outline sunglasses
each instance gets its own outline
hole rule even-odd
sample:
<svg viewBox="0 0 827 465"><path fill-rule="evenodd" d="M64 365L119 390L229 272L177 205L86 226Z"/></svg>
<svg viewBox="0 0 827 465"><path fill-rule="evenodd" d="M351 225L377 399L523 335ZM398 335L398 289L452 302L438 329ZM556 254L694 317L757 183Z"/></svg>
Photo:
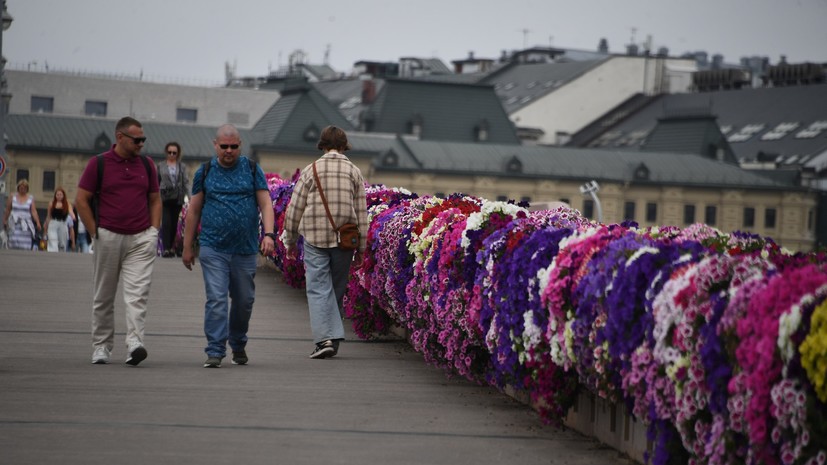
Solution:
<svg viewBox="0 0 827 465"><path fill-rule="evenodd" d="M167 151L167 154L170 155L176 155L179 153L175 151Z"/></svg>
<svg viewBox="0 0 827 465"><path fill-rule="evenodd" d="M136 145L145 143L147 139L146 137L134 137L130 135L123 132L119 133L132 140Z"/></svg>
<svg viewBox="0 0 827 465"><path fill-rule="evenodd" d="M223 150L227 150L228 148L234 150L238 149L239 148L239 144L220 144L219 147Z"/></svg>

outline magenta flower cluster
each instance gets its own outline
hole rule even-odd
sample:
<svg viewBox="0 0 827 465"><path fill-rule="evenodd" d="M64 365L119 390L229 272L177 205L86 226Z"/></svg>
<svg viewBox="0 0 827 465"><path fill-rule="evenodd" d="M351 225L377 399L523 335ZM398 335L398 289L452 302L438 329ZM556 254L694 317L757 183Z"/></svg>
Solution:
<svg viewBox="0 0 827 465"><path fill-rule="evenodd" d="M827 405L824 400L825 373L816 368L827 356L827 324L810 324L814 313L824 308L827 291L827 260L822 253L788 253L769 238L741 232L726 234L706 225L641 229L632 223L601 225L585 219L575 210L563 207L548 211L533 211L512 202L493 202L459 193L446 198L417 195L401 189L373 186L367 189L370 227L364 265L353 269L344 306L357 336L366 339L380 337L394 327L404 330L411 344L430 363L473 381L525 392L546 421L561 423L581 388L612 402L624 402L647 427L655 448L648 458L652 463L731 464L823 464L827 461ZM275 178L270 185L277 221L289 200L292 183ZM301 263L286 262L279 247L273 257L290 285L301 286Z"/></svg>

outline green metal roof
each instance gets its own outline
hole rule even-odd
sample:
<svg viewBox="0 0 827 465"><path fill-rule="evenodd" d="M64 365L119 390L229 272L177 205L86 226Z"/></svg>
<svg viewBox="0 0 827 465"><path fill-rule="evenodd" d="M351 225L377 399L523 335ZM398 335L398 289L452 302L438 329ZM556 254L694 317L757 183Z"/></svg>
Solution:
<svg viewBox="0 0 827 465"><path fill-rule="evenodd" d="M515 129L504 110L492 87L487 85L454 83L399 79L388 78L368 112L368 116L373 122L369 132L377 132L397 134L411 134L411 123L418 119L422 124L421 139L437 141L476 141L475 129L483 123L488 126L488 137L485 143L520 144Z"/></svg>
<svg viewBox="0 0 827 465"><path fill-rule="evenodd" d="M716 122L716 118L711 115L689 115L683 116L677 115L669 117L660 118L656 126L641 145L639 150L653 152L667 152L696 154L708 158L716 159L718 150L722 151L723 156L722 160L735 165L739 164L730 146Z"/></svg>
<svg viewBox="0 0 827 465"><path fill-rule="evenodd" d="M396 171L470 176L477 175L512 178L573 180L581 181L593 179L600 181L649 185L676 185L688 187L785 190L797 191L804 188L781 183L731 164L702 157L697 155L627 150L590 149L420 140L411 136L350 131L349 136L355 156L372 157L376 171ZM49 115L34 114L30 115L9 115L7 121L8 148L97 154L107 149L114 138L114 121L83 117L60 117ZM160 158L164 143L174 139L183 145L185 157L203 160L214 156L213 140L216 128L190 125L151 122L143 124L148 140L144 153ZM289 150L313 150L313 146L299 134L287 138L290 145L276 144L267 148ZM249 131L240 131L243 143L249 148L253 138ZM646 178L635 177L641 167L645 168ZM282 124L282 131L289 129L289 124Z"/></svg>
<svg viewBox="0 0 827 465"><path fill-rule="evenodd" d="M528 178L586 180L593 179L610 182L749 189L797 190L802 188L780 183L734 165L689 154L554 147L434 142L411 139L400 139L400 156L397 166L385 164L380 156L373 161L377 169L425 172L449 174L517 177ZM642 165L646 168L647 178L639 178L634 175Z"/></svg>
<svg viewBox="0 0 827 465"><path fill-rule="evenodd" d="M291 147L306 147L308 143L318 141L318 133L325 127L329 125L339 126L347 131L354 130L353 126L347 120L329 101L310 85L304 83L291 87L284 88L282 95L256 124L251 131L253 143L258 146L272 147L276 146ZM310 137L314 127L316 132L314 137Z"/></svg>
<svg viewBox="0 0 827 465"><path fill-rule="evenodd" d="M8 148L86 153L92 155L108 150L115 139L115 121L111 120L87 117L71 117L42 114L11 114L6 117L6 126L7 144ZM185 158L205 160L216 155L213 143L217 127L184 124L145 122L141 121L147 139L142 152L158 160L165 158L163 154L164 146L171 141L177 141L181 146ZM249 148L250 140L248 131L239 130L243 144Z"/></svg>

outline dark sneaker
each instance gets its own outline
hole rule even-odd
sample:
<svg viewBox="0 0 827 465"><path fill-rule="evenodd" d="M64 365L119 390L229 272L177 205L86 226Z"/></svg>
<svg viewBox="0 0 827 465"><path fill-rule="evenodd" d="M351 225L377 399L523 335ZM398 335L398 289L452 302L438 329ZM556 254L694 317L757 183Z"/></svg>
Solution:
<svg viewBox="0 0 827 465"><path fill-rule="evenodd" d="M329 356L331 357L336 356L338 352L339 346L341 339L336 339L332 341L333 343L333 353Z"/></svg>
<svg viewBox="0 0 827 465"><path fill-rule="evenodd" d="M310 358L315 359L322 359L333 356L335 353L334 345L333 341L329 340L325 340L316 344L314 351L310 354Z"/></svg>
<svg viewBox="0 0 827 465"><path fill-rule="evenodd" d="M148 356L147 351L142 345L138 345L131 349L125 363L132 366L136 366Z"/></svg>
<svg viewBox="0 0 827 465"><path fill-rule="evenodd" d="M218 357L209 357L206 361L203 366L206 368L220 368L222 359Z"/></svg>
<svg viewBox="0 0 827 465"><path fill-rule="evenodd" d="M236 365L246 365L248 362L248 358L245 350L243 349L238 351L233 351L232 356L232 363Z"/></svg>

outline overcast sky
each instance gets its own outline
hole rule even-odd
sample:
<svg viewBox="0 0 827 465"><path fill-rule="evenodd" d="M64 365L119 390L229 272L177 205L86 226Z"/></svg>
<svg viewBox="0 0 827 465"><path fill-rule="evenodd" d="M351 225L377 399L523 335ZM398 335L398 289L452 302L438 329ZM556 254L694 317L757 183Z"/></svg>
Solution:
<svg viewBox="0 0 827 465"><path fill-rule="evenodd" d="M694 50L723 55L727 63L738 63L741 56L768 56L773 64L784 54L790 62L827 62L827 0L413 0L289 1L267 0L7 0L7 9L15 20L3 37L3 53L10 67L83 71L145 76L149 79L224 82L225 62L235 66L236 76L263 76L287 63L291 52L303 50L311 64L329 63L335 70L348 73L356 61L395 61L404 56L441 58L450 68L452 60L466 58L471 50L479 57L497 59L502 51L541 46L595 50L601 38L606 38L611 52L621 53L632 40L641 45L650 35L653 51L665 46L674 57Z"/></svg>

